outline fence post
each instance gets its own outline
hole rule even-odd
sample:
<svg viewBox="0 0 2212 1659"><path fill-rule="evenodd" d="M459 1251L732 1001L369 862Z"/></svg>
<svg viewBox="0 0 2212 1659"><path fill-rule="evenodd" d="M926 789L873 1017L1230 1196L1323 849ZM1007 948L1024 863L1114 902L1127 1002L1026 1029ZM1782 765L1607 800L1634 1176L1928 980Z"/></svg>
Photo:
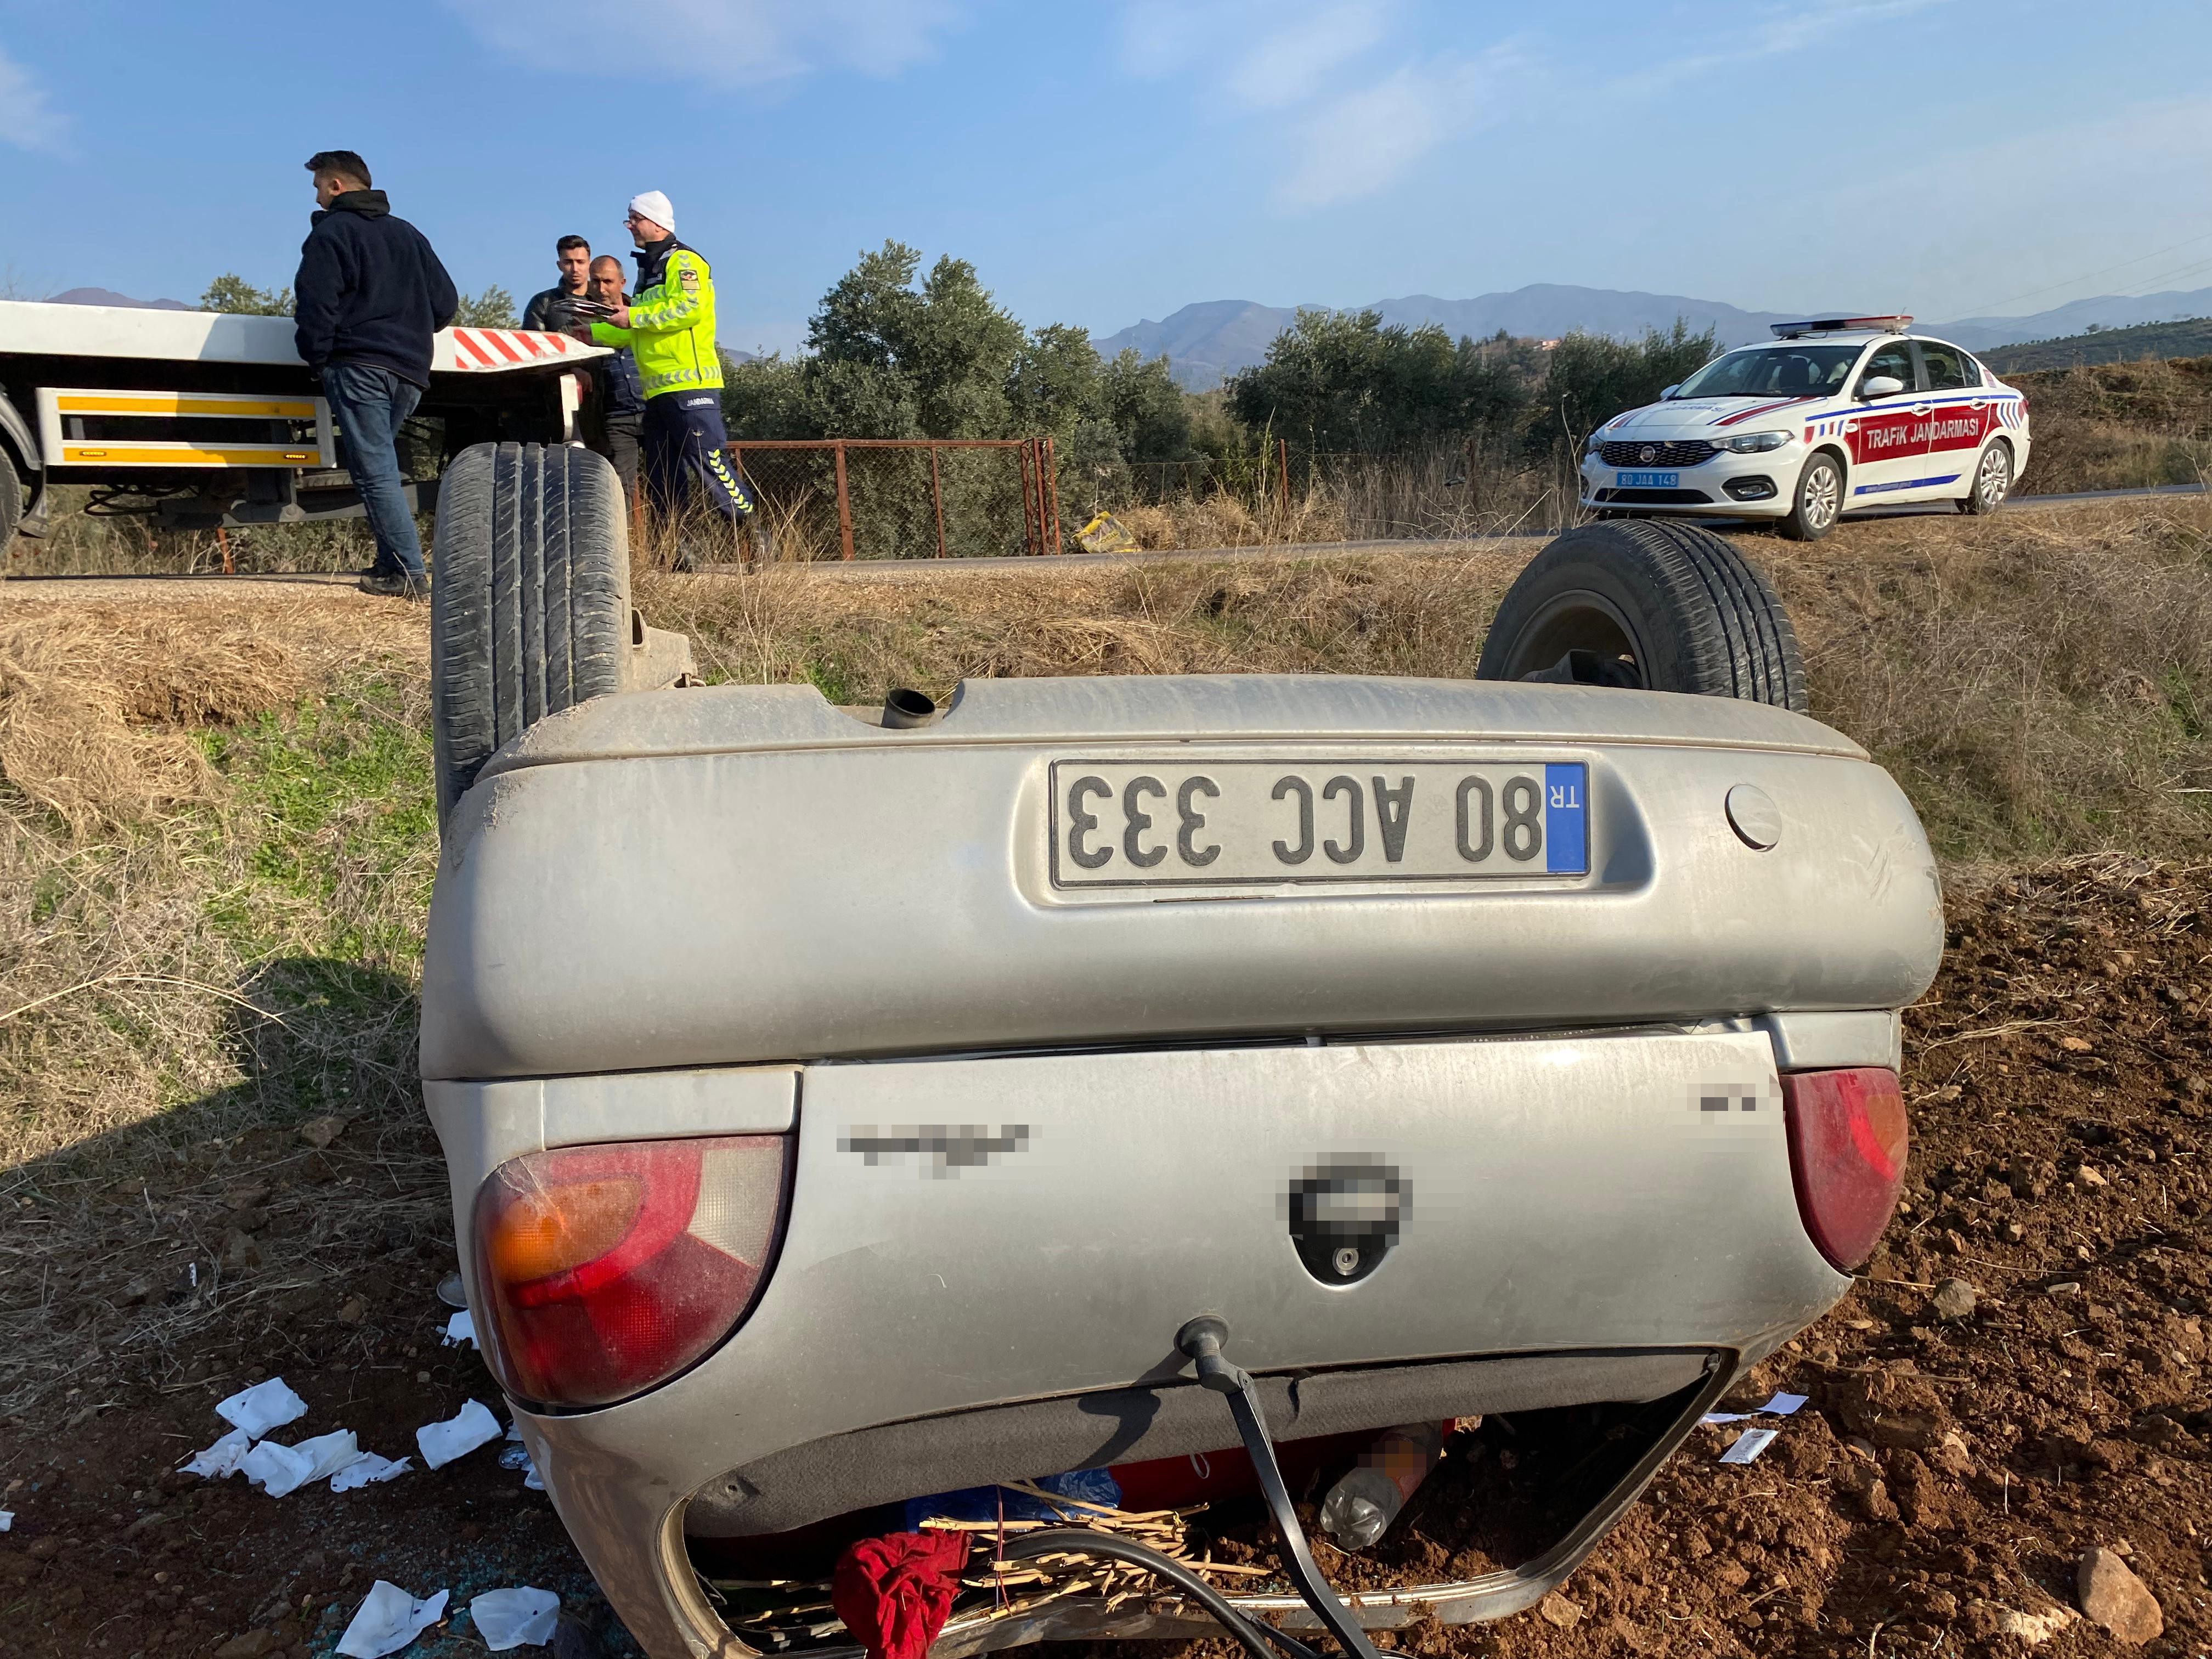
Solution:
<svg viewBox="0 0 2212 1659"><path fill-rule="evenodd" d="M834 446L835 476L842 559L848 562L854 558L854 534L848 488L846 446L841 441Z"/></svg>
<svg viewBox="0 0 2212 1659"><path fill-rule="evenodd" d="M946 556L945 539L938 445L932 441L929 451L937 538L937 557L941 559Z"/></svg>
<svg viewBox="0 0 2212 1659"><path fill-rule="evenodd" d="M1034 440L1024 440L1018 452L1020 465L1022 498L1024 514L1024 553L1032 556L1039 551L1040 532L1036 520L1037 500L1033 484Z"/></svg>
<svg viewBox="0 0 2212 1659"><path fill-rule="evenodd" d="M1045 547L1047 553L1058 555L1063 549L1059 520L1054 439L1048 434L1042 441L1042 491L1049 512L1049 526Z"/></svg>
<svg viewBox="0 0 2212 1659"><path fill-rule="evenodd" d="M1279 437L1279 494L1280 507L1287 519L1290 505L1290 485L1287 459L1287 439Z"/></svg>

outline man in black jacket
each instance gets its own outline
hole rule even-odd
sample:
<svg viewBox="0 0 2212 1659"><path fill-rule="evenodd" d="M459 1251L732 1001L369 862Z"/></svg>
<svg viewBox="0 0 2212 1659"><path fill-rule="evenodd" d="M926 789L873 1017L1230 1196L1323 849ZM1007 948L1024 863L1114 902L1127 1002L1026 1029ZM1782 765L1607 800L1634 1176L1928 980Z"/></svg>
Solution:
<svg viewBox="0 0 2212 1659"><path fill-rule="evenodd" d="M621 481L627 502L635 502L644 404L639 373L629 348L617 348L612 357L597 361L593 366L597 414L586 443L612 463ZM629 302L623 288L625 274L619 260L611 256L599 256L589 265L586 296L609 310ZM588 326L579 329L580 337L589 341Z"/></svg>
<svg viewBox="0 0 2212 1659"><path fill-rule="evenodd" d="M528 331L570 332L574 302L587 296L587 271L592 259L591 246L584 237L574 234L560 236L556 246L559 284L533 295L526 306L520 327Z"/></svg>
<svg viewBox="0 0 2212 1659"><path fill-rule="evenodd" d="M371 188L368 165L353 151L320 151L308 161L318 204L295 280L295 347L301 359L316 373L337 426L343 459L362 497L379 554L361 585L365 592L419 599L428 592L419 538L403 489L394 437L428 387L434 332L451 324L459 301L453 283L426 239L411 224L392 216L385 193Z"/></svg>

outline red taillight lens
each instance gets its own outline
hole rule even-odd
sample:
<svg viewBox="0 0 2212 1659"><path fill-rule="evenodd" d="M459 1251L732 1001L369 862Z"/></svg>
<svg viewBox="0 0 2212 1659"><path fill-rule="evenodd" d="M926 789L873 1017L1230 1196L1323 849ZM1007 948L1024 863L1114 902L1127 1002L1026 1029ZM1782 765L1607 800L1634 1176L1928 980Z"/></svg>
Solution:
<svg viewBox="0 0 2212 1659"><path fill-rule="evenodd" d="M511 1395L538 1405L600 1406L632 1395L677 1373L708 1352L741 1321L761 1290L778 1230L786 1184L788 1138L768 1135L565 1149L528 1155L502 1164L480 1188L475 1208L477 1274L486 1308L477 1320L488 1360Z"/></svg>
<svg viewBox="0 0 2212 1659"><path fill-rule="evenodd" d="M1895 1206L1905 1178L1908 1139L1905 1109L1897 1074L1886 1068L1856 1068L1788 1074L1782 1079L1792 1171L1802 1217L1812 1241L1837 1269L1848 1272L1867 1261Z"/></svg>

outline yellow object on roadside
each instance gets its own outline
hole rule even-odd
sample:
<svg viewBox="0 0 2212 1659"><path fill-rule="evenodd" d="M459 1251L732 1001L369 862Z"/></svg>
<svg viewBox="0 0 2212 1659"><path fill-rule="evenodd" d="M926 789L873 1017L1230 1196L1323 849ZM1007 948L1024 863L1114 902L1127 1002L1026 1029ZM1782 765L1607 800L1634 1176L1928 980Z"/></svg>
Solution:
<svg viewBox="0 0 2212 1659"><path fill-rule="evenodd" d="M1085 550L1094 553L1128 553L1140 550L1140 544L1110 513L1100 512L1077 534L1076 540Z"/></svg>

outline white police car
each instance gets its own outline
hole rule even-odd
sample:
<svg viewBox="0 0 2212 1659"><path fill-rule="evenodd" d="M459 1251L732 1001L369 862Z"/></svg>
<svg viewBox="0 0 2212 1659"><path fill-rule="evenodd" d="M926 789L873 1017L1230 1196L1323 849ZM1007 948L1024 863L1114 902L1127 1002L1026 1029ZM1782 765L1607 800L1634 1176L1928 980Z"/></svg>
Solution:
<svg viewBox="0 0 2212 1659"><path fill-rule="evenodd" d="M1820 319L1772 325L1778 341L1736 349L1716 358L1652 404L1619 414L1590 435L1581 468L1583 506L1602 514L1717 516L1774 520L1784 537L1808 541L1826 534L1843 511L1879 504L1953 499L1968 514L1993 513L2027 463L2030 431L2026 398L1954 344L1906 334L1911 316Z"/></svg>

